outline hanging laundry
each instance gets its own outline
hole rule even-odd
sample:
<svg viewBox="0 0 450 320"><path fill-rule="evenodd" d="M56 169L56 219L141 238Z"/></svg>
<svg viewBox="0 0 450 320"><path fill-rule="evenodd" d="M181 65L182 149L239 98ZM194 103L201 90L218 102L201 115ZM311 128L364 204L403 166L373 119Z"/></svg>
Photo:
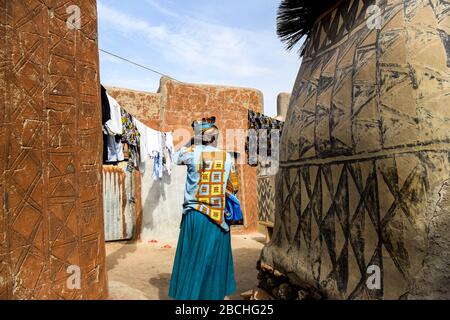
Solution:
<svg viewBox="0 0 450 320"><path fill-rule="evenodd" d="M114 162L114 159L120 158L120 151L118 147L115 143L114 139L109 139L109 135L113 136L113 134L106 125L107 121L111 121L111 108L107 92L103 85L101 87L101 100L102 114L103 148L103 163Z"/></svg>
<svg viewBox="0 0 450 320"><path fill-rule="evenodd" d="M107 151L106 162L109 163L113 163L123 161L124 159L123 147L122 140L121 136L116 135L118 136L107 135L106 138L106 145Z"/></svg>
<svg viewBox="0 0 450 320"><path fill-rule="evenodd" d="M163 178L164 165L163 144L163 137L161 132L155 130L150 128L138 120L136 118L135 122L138 130L140 134L140 154L141 162L139 167L141 172L145 172L145 163L149 158L154 160L153 163L153 171L152 175L154 180Z"/></svg>
<svg viewBox="0 0 450 320"><path fill-rule="evenodd" d="M106 90L102 84L101 87L101 96L102 118L102 126L103 136L102 134L103 140L103 163L105 163L108 157L107 144L107 132L105 127L105 123L111 118L110 113L110 109L109 102L107 97Z"/></svg>
<svg viewBox="0 0 450 320"><path fill-rule="evenodd" d="M138 130L140 134L140 139L141 157L144 161L146 156L153 157L155 152L160 154L162 151L162 141L161 132L153 129L144 124L140 120L135 119L135 123Z"/></svg>
<svg viewBox="0 0 450 320"><path fill-rule="evenodd" d="M140 135L139 140L139 144L141 157L141 161L145 161L145 155L147 155L148 154L146 149L147 143L147 135L146 126L141 122L137 119L135 119L135 124L138 131Z"/></svg>
<svg viewBox="0 0 450 320"><path fill-rule="evenodd" d="M108 94L103 86L101 86L102 119L103 139L103 163L116 163L124 160L124 156L122 140L122 131L123 133L122 125L121 108L117 101Z"/></svg>
<svg viewBox="0 0 450 320"><path fill-rule="evenodd" d="M155 152L153 158L154 161L153 166L152 178L155 180L158 180L163 178L163 172L164 167L163 162L163 154L161 153Z"/></svg>
<svg viewBox="0 0 450 320"><path fill-rule="evenodd" d="M122 136L122 142L128 144L129 156L128 169L130 172L134 169L139 170L140 158L140 134L137 128L135 121L136 121L131 114L130 114L125 110L121 108L122 120L122 127L123 131Z"/></svg>
<svg viewBox="0 0 450 320"><path fill-rule="evenodd" d="M154 160L153 165L153 172L152 176L154 180L163 179L164 165L163 142L164 142L163 135L161 132L152 129L147 127L148 131L148 140L147 149L150 153L151 158Z"/></svg>
<svg viewBox="0 0 450 320"><path fill-rule="evenodd" d="M148 151L150 155L154 155L156 153L162 153L163 149L162 145L163 145L162 133L151 128L147 127L147 139L148 137L147 144L147 151Z"/></svg>
<svg viewBox="0 0 450 320"><path fill-rule="evenodd" d="M248 114L248 129L253 129L257 131L257 135L248 135L246 143L246 148L248 163L253 166L255 166L261 163L261 161L267 161L272 154L272 130L279 130L280 138L284 123L284 122L275 119L249 109ZM256 151L259 156L258 161L254 162L249 153L250 146L256 146ZM262 141L258 139L264 138L268 139L265 143L261 144ZM267 154L267 158L265 157Z"/></svg>
<svg viewBox="0 0 450 320"><path fill-rule="evenodd" d="M171 156L173 158L174 153L174 149L173 136L172 132L167 132L165 133L166 137L166 141L165 145L167 149L168 149Z"/></svg>
<svg viewBox="0 0 450 320"><path fill-rule="evenodd" d="M139 146L140 140L139 142L140 134L135 124L135 120L126 110L122 109L121 108L122 130L122 137L123 141L127 143L129 145L135 146Z"/></svg>
<svg viewBox="0 0 450 320"><path fill-rule="evenodd" d="M107 95L106 90L102 84L101 86L101 96L102 116L102 125L104 125L107 121L111 119L110 108L109 101Z"/></svg>
<svg viewBox="0 0 450 320"><path fill-rule="evenodd" d="M164 161L165 170L169 173L167 174L171 175L172 166L174 157L174 152L173 136L171 132L170 132L165 133L165 135L164 152L164 156L165 162Z"/></svg>
<svg viewBox="0 0 450 320"><path fill-rule="evenodd" d="M105 126L109 133L115 135L122 135L123 130L122 127L122 121L121 108L117 101L113 98L107 93L106 94L109 102L110 108L110 113L111 117L105 124Z"/></svg>

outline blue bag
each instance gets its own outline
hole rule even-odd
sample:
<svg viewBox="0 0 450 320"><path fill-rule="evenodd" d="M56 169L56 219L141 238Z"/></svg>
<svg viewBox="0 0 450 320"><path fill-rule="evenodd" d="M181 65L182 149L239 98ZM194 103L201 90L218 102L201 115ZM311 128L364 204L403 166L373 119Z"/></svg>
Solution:
<svg viewBox="0 0 450 320"><path fill-rule="evenodd" d="M243 225L243 215L239 201L234 194L227 194L226 197L225 219L225 221L230 225Z"/></svg>

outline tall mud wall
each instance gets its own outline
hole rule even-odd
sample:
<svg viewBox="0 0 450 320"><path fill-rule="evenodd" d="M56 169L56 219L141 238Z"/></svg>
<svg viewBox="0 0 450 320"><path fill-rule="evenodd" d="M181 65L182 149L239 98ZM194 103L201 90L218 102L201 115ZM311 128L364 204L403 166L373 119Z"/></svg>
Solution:
<svg viewBox="0 0 450 320"><path fill-rule="evenodd" d="M160 130L162 125L162 105L161 100L163 96L159 93L154 93L114 87L106 87L108 94L117 100L117 102L131 114L150 127L156 130Z"/></svg>
<svg viewBox="0 0 450 320"><path fill-rule="evenodd" d="M395 0L378 2L382 19L379 28L373 18L366 19L367 9L374 1L348 0L321 16L316 23L306 47L304 57L292 96L282 137L281 167L277 177L277 197L276 220L273 240L262 251L262 266L268 270L272 268L289 277L290 283L319 290L328 297L352 299L407 298L450 298L450 279L448 273L450 265L450 205L448 199L450 118L450 3L442 0L422 1ZM380 285L375 281L379 270Z"/></svg>
<svg viewBox="0 0 450 320"><path fill-rule="evenodd" d="M0 214L0 299L95 299L107 297L103 223L101 170L102 150L96 6L96 0L75 0L70 2L57 0L0 0ZM74 12L68 5L76 5L80 9L81 21L80 28L69 28L66 22ZM77 267L80 271L80 285L78 289L76 278L70 279L71 275L78 276Z"/></svg>

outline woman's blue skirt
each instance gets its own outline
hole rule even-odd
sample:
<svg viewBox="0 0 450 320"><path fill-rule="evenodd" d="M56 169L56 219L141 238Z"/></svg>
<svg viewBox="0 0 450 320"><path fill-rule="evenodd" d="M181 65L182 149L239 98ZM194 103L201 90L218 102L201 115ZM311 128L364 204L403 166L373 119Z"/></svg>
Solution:
<svg viewBox="0 0 450 320"><path fill-rule="evenodd" d="M171 279L169 291L169 295L177 300L222 300L227 296L232 294L236 291L230 233L225 231L203 214L195 210L191 210L183 215L174 264Z"/></svg>

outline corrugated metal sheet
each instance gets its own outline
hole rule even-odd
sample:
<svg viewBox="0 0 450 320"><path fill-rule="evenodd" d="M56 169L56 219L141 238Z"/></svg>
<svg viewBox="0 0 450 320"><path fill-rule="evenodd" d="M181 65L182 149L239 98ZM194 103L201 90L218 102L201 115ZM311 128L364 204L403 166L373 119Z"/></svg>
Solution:
<svg viewBox="0 0 450 320"><path fill-rule="evenodd" d="M105 232L105 241L126 240L133 238L133 232L136 219L135 214L134 175L124 168L117 166L111 166L105 165L103 168L103 192L104 210Z"/></svg>

